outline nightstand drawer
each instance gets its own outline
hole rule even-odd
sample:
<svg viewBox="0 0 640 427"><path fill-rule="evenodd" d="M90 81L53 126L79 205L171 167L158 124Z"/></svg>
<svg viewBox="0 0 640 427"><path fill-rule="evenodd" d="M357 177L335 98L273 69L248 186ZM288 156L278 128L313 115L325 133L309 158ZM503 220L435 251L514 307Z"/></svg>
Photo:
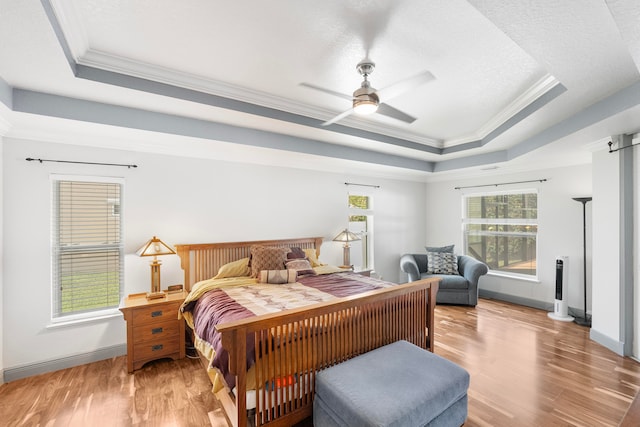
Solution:
<svg viewBox="0 0 640 427"><path fill-rule="evenodd" d="M164 339L151 341L142 343L135 343L133 351L135 361L151 360L179 352L180 348L179 343L179 336L172 337L168 337Z"/></svg>
<svg viewBox="0 0 640 427"><path fill-rule="evenodd" d="M181 321L167 319L167 320L155 323L150 323L138 326L134 326L133 331L133 338L135 343L164 339L170 337L177 336L182 325Z"/></svg>
<svg viewBox="0 0 640 427"><path fill-rule="evenodd" d="M127 368L129 373L133 373L135 369L140 369L144 364L156 359L169 358L175 360L185 357L185 326L184 319L178 318L179 308L187 296L188 292L180 292L168 294L162 298L152 299L147 299L145 294L132 294L122 300L120 308L127 324Z"/></svg>
<svg viewBox="0 0 640 427"><path fill-rule="evenodd" d="M180 303L175 304L170 304L154 305L138 308L133 310L132 321L134 326L138 326L142 324L163 322L165 320L177 320Z"/></svg>

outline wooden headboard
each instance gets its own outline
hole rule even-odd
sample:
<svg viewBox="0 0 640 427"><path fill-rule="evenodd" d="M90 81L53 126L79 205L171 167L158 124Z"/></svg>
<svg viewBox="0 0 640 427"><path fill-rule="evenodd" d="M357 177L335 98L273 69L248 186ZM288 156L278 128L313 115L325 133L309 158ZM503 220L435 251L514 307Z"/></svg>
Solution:
<svg viewBox="0 0 640 427"><path fill-rule="evenodd" d="M190 291L193 284L214 277L222 265L244 258L249 257L251 246L256 245L279 247L299 247L303 249L316 249L316 255L320 256L320 247L323 241L322 237L306 238L236 242L185 244L179 244L175 245L177 253L181 260L181 267L184 272L184 285L186 290Z"/></svg>

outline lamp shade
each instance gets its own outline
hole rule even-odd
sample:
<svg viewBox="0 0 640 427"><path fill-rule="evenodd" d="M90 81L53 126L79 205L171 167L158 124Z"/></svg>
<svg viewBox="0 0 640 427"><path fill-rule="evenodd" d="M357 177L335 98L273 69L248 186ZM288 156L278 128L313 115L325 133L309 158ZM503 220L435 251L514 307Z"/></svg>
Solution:
<svg viewBox="0 0 640 427"><path fill-rule="evenodd" d="M362 239L355 233L349 231L348 229L344 229L343 231L339 233L336 237L334 237L333 241L345 242L358 241Z"/></svg>
<svg viewBox="0 0 640 427"><path fill-rule="evenodd" d="M142 257L149 256L169 255L177 253L173 249L165 243L155 236L153 238L146 242L135 254Z"/></svg>

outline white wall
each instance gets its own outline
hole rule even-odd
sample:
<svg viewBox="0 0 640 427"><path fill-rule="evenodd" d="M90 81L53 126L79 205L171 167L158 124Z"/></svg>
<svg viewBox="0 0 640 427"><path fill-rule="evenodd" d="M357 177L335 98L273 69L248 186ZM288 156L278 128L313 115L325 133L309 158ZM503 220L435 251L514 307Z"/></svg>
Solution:
<svg viewBox="0 0 640 427"><path fill-rule="evenodd" d="M387 280L396 281L399 276L399 256L424 240L425 184L267 166L262 166L107 149L100 149L5 138L3 167L4 187L4 243L5 252L3 345L5 369L26 366L123 345L126 341L125 322L121 317L66 327L50 328L51 298L50 265L50 173L125 177L123 207L125 238L125 294L147 291L150 285L148 261L132 254L154 234L170 244L198 242L235 241L320 236L325 238L320 260L335 264L341 264L342 248L338 243L329 241L347 224L347 181L381 186L375 192L375 269ZM177 256L162 257L162 286L183 282ZM51 163L26 162L26 157L97 162L138 164L136 169Z"/></svg>
<svg viewBox="0 0 640 427"><path fill-rule="evenodd" d="M555 285L555 258L559 255L569 255L569 306L583 310L583 243L582 204L571 199L575 197L590 196L592 192L591 165L584 165L516 174L495 174L467 179L428 183L427 188L427 231L424 244L435 246L455 243L457 253L462 253L463 244L461 218L462 212L462 195L483 192L537 188L539 193L538 206L538 216L539 226L537 259L538 265L538 282L519 280L489 275L481 277L479 284L481 290L511 296L516 300L532 302L537 306L545 307L553 304ZM587 203L587 270L588 296L590 292L591 250L591 203ZM547 179L547 182L538 182L457 190L453 187L461 187L533 180ZM588 297L588 308L592 299Z"/></svg>
<svg viewBox="0 0 640 427"><path fill-rule="evenodd" d="M640 189L640 149L633 147L634 155L634 176L633 180L636 191L634 191L634 225L634 244L633 248L634 260L633 265L635 266L634 275L634 314L633 321L634 329L633 337L632 354L636 359L640 359L640 195L637 189Z"/></svg>
<svg viewBox="0 0 640 427"><path fill-rule="evenodd" d="M619 313L620 295L620 212L620 182L619 153L609 153L603 150L593 153L593 167L594 197L593 220L598 225L594 229L594 241L599 243L593 247L593 257L599 261L594 265L593 272L594 290L593 288L594 313L592 324L592 330L601 335L618 341L620 332L620 320L618 316L612 315L596 315L600 313Z"/></svg>
<svg viewBox="0 0 640 427"><path fill-rule="evenodd" d="M3 198L4 178L3 168L4 144L3 137L0 135L0 272L4 271L3 267L4 257L3 212L3 204L4 196ZM0 385L4 382L4 336L4 312L3 308L4 304L4 297L3 274L0 274Z"/></svg>

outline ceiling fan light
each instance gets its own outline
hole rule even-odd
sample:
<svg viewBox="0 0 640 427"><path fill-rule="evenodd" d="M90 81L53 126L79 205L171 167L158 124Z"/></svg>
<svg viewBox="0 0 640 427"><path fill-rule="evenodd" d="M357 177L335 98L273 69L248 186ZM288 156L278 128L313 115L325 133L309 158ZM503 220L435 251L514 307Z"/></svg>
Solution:
<svg viewBox="0 0 640 427"><path fill-rule="evenodd" d="M371 114L377 111L378 107L378 103L374 100L370 99L355 99L353 102L353 108L355 113L362 115L366 115Z"/></svg>

